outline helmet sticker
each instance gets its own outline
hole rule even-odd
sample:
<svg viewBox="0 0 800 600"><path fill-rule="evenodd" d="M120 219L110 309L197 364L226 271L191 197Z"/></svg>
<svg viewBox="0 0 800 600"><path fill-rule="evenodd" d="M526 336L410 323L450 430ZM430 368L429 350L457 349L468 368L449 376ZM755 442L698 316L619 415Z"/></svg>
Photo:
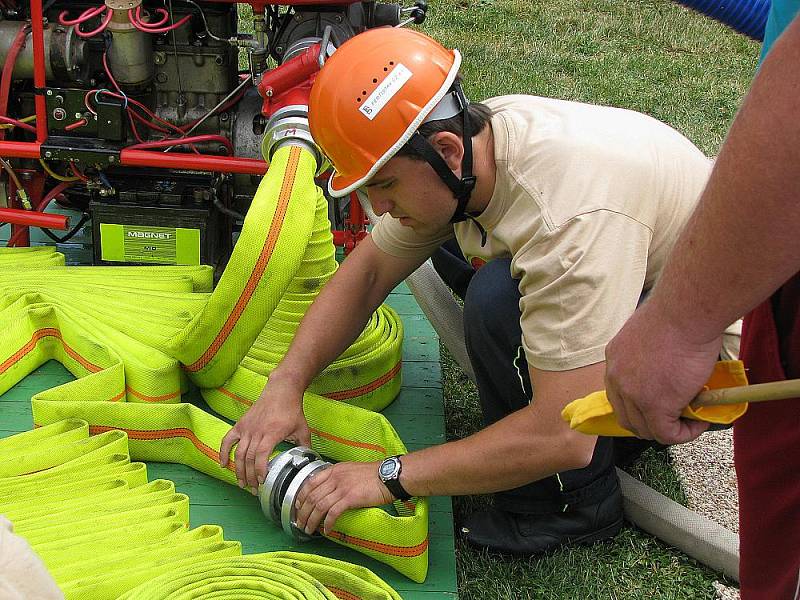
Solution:
<svg viewBox="0 0 800 600"><path fill-rule="evenodd" d="M397 94L411 77L412 73L409 69L402 64L398 63L387 76L369 96L359 108L359 111L366 116L369 120L373 120L393 97Z"/></svg>

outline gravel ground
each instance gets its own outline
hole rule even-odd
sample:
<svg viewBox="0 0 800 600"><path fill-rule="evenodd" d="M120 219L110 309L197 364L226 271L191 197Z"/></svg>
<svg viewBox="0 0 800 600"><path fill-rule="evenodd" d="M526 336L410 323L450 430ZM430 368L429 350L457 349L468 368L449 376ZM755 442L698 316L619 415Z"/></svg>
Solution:
<svg viewBox="0 0 800 600"><path fill-rule="evenodd" d="M733 462L733 440L732 429L706 433L691 443L670 447L669 452L676 472L688 499L688 507L733 531L738 533L738 509L737 488ZM717 582L715 588L718 600L739 600L739 592L737 588L725 586Z"/></svg>

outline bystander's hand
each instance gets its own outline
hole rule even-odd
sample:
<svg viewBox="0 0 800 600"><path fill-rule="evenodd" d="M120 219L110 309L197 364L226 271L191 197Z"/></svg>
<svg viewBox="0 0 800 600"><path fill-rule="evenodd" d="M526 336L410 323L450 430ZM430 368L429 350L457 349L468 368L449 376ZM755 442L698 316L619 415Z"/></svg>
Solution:
<svg viewBox="0 0 800 600"><path fill-rule="evenodd" d="M223 438L220 449L220 464L223 468L227 466L231 449L236 445L235 458L236 474L240 487L250 486L252 493L257 494L258 487L265 479L269 457L276 445L285 440L296 445L310 446L310 432L302 408L302 392L280 382L270 380L259 398Z"/></svg>
<svg viewBox="0 0 800 600"><path fill-rule="evenodd" d="M702 389L718 358L721 345L721 338L705 342L691 339L691 332L681 331L660 312L657 304L647 301L637 310L606 348L606 392L621 425L643 439L654 439L663 444L685 443L694 439L708 428L708 423L681 418L681 412Z"/></svg>
<svg viewBox="0 0 800 600"><path fill-rule="evenodd" d="M295 503L296 511L296 526L310 535L319 529L320 525L324 523L324 533L329 534L333 529L336 521L343 512L350 509L379 506L391 503L395 499L378 477L379 462L342 462L314 474L299 490Z"/></svg>

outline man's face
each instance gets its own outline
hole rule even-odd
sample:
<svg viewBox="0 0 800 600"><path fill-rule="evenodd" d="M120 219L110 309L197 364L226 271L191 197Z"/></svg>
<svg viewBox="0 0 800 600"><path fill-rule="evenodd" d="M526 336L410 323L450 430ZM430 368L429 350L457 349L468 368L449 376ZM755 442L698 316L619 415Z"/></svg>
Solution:
<svg viewBox="0 0 800 600"><path fill-rule="evenodd" d="M421 233L437 231L448 223L455 209L456 202L451 192L434 171L427 162L404 157L394 157L381 168L365 187L374 212L379 215L387 213L400 220L401 224Z"/></svg>

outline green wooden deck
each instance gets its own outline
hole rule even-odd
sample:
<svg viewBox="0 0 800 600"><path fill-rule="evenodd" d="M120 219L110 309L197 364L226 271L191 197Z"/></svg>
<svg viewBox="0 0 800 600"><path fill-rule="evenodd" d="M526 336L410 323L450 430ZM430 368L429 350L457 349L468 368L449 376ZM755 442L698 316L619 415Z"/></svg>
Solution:
<svg viewBox="0 0 800 600"><path fill-rule="evenodd" d="M415 584L392 569L361 554L323 539L301 544L293 543L277 526L265 520L256 497L238 488L223 483L183 465L160 463L148 463L149 479L163 478L175 481L177 491L187 494L191 501L190 517L192 527L204 524L218 524L224 528L226 539L242 541L244 553L284 550L314 553L363 565L371 569L389 583L407 600L456 599L457 595L451 501L449 497L431 498L429 564L428 579L422 584ZM402 317L405 329L403 376L403 386L400 395L384 412L400 434L409 451L445 441L444 420L438 338L404 283L390 297L388 302ZM0 438L32 428L30 397L37 392L71 380L72 376L57 362L51 360L0 397ZM195 402L203 402L195 398L188 398Z"/></svg>

